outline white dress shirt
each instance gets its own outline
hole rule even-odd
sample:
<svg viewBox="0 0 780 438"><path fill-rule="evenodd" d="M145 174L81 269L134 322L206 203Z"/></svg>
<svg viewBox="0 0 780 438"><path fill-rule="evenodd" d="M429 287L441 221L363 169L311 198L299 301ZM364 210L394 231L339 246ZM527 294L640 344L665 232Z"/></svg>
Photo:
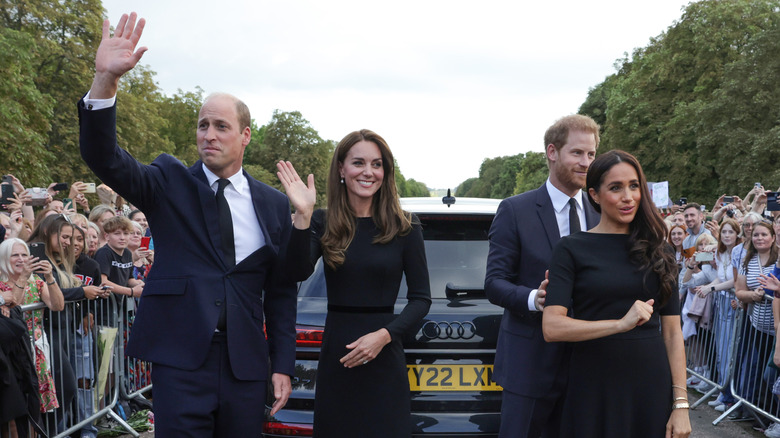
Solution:
<svg viewBox="0 0 780 438"><path fill-rule="evenodd" d="M225 187L224 194L230 208L234 232L235 255L237 264L258 249L265 245L265 239L256 214L254 207L248 182L241 168L237 173L228 178L230 184ZM202 164L209 185L216 195L219 177Z"/></svg>

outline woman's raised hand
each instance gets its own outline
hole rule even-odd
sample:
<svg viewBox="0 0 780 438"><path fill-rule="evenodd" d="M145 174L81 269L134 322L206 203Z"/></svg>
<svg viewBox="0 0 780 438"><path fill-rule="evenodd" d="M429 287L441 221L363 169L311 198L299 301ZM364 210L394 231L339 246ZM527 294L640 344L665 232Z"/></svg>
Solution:
<svg viewBox="0 0 780 438"><path fill-rule="evenodd" d="M294 223L297 229L304 229L309 227L309 223L316 201L316 191L313 174L308 175L308 184L303 182L290 161L279 161L277 164L277 176L295 211Z"/></svg>

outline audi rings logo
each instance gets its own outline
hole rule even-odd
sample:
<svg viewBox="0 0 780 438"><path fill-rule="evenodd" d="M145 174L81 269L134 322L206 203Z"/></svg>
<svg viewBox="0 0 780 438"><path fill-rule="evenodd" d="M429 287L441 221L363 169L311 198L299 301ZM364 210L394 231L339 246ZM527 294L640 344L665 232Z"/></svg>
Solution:
<svg viewBox="0 0 780 438"><path fill-rule="evenodd" d="M422 336L430 340L437 339L470 339L474 337L476 333L476 327L471 321L461 322L457 321L453 322L448 322L444 321L440 322L428 321L422 327Z"/></svg>

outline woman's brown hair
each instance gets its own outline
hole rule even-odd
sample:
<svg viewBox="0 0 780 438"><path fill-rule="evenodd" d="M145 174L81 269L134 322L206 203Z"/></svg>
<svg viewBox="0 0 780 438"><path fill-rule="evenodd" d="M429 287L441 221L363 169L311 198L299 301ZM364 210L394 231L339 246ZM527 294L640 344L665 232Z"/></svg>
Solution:
<svg viewBox="0 0 780 438"><path fill-rule="evenodd" d="M766 264L765 267L770 265L776 263L778 256L778 247L776 243L776 234L772 224L769 220L762 220L755 223L753 227L753 233L755 233L757 227L761 226L767 229L772 237L773 242L770 248L770 255ZM745 245L746 251L743 261L743 268L746 272L750 261L758 252L752 242L752 237L750 243Z"/></svg>
<svg viewBox="0 0 780 438"><path fill-rule="evenodd" d="M646 270L645 277L645 285L650 269L659 276L660 288L660 301L657 306L663 306L671 296L677 283L677 267L674 257L674 253L667 241L667 228L663 220L652 202L645 175L638 161L633 155L621 150L612 150L597 157L590 166L587 174L586 185L588 191L592 188L598 192L606 173L614 166L620 163L626 163L632 166L635 170L639 179L639 186L641 197L636 215L629 226L629 258L642 270ZM600 213L601 209L588 192L589 202Z"/></svg>
<svg viewBox="0 0 780 438"><path fill-rule="evenodd" d="M376 144L381 153L384 176L382 184L373 197L371 207L371 216L380 233L373 238L373 243L378 244L388 243L398 235L406 235L411 231L412 225L411 215L401 209L395 179L394 158L385 140L377 134L369 130L363 129L349 134L342 139L337 146L332 159L327 184L327 199L326 226L321 241L323 256L326 263L334 270L344 263L346 250L354 237L356 226L356 215L349 203L346 187L341 181L339 168L343 164L347 154L354 145L362 141L366 141Z"/></svg>
<svg viewBox="0 0 780 438"><path fill-rule="evenodd" d="M729 225L736 234L734 246L738 245L743 240L739 237L740 233L740 225L735 219L731 218L725 218L722 222L719 229L718 247L717 251L720 255L727 252L727 247L722 241L721 237L723 228L725 225Z"/></svg>

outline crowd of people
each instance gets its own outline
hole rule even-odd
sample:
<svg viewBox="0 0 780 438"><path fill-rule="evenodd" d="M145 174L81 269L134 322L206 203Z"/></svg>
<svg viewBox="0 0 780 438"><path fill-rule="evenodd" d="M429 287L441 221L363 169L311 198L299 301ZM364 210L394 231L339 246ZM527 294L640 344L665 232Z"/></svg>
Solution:
<svg viewBox="0 0 780 438"><path fill-rule="evenodd" d="M51 184L45 189L27 189L14 175L3 176L4 193L11 195L0 201L0 322L4 336L0 336L0 382L6 385L0 389L0 428L2 436L27 436L32 428L53 435L90 416L107 387L98 388L97 351L98 330L105 327L117 329L119 323L118 314L131 323L136 300L142 295L144 282L154 259L150 230L142 212L126 204L105 185L98 186L100 204L91 209L87 194L90 186L82 182ZM81 437L96 437L97 430L90 422L81 431ZM21 312L20 305L43 303L40 309ZM35 201L31 193L42 193L39 201Z"/></svg>
<svg viewBox="0 0 780 438"><path fill-rule="evenodd" d="M776 331L780 316L780 300L773 299L780 293L778 249L780 245L780 213L776 202L767 200L767 190L757 182L744 197L722 195L709 211L695 203L681 203L669 209L665 219L669 229L668 240L674 247L680 272L678 281L682 311L681 315L689 368L694 371L687 381L687 385L703 393L710 393L714 383L721 387L716 399L708 402L718 411L725 412L737 401L729 383L732 378L738 396L772 415L778 415L775 395L780 394L778 371L780 356L776 347ZM772 421L763 433L772 438L780 437L780 424ZM731 412L731 418L750 417L748 408L744 407ZM744 309L747 315L740 326L734 328L738 309ZM729 362L733 359L733 370L729 370ZM735 347L735 333L740 341Z"/></svg>

